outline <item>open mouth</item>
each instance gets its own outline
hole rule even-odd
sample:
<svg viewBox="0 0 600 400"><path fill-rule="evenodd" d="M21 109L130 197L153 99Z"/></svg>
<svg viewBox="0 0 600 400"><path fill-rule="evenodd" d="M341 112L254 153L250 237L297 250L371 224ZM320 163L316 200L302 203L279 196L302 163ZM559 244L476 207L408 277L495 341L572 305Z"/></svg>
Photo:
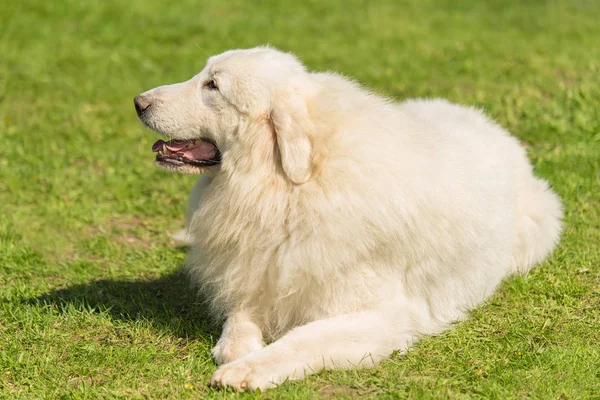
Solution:
<svg viewBox="0 0 600 400"><path fill-rule="evenodd" d="M172 170L179 170L183 172L194 173L201 173L205 168L219 164L221 161L221 153L213 142L207 139L194 139L190 140L171 140L167 141L159 140L154 143L152 147L152 151L157 153L156 158L156 163L160 166Z"/></svg>

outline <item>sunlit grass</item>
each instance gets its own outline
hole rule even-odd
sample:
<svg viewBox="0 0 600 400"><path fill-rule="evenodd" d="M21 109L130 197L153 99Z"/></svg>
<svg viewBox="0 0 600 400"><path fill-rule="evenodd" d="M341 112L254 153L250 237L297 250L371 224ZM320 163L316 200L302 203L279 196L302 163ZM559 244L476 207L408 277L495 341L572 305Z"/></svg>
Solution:
<svg viewBox="0 0 600 400"><path fill-rule="evenodd" d="M155 137L138 123L131 101L135 95L154 86L187 79L199 70L209 55L228 49L268 43L297 54L311 69L339 71L385 95L401 100L410 97L441 97L481 107L522 140L539 174L549 180L566 205L566 230L555 255L528 276L511 279L467 321L440 336L424 339L407 356L396 355L376 369L324 373L263 394L242 395L273 398L358 397L407 398L592 398L600 395L600 94L598 79L600 75L600 3L589 1L345 1L308 1L300 5L275 1L156 1L48 2L8 0L0 5L0 252L0 398L218 398L238 395L210 390L206 384L215 367L208 353L218 334L178 272L185 254L174 248L166 233L181 228L186 198L195 179L154 169L150 147Z"/></svg>

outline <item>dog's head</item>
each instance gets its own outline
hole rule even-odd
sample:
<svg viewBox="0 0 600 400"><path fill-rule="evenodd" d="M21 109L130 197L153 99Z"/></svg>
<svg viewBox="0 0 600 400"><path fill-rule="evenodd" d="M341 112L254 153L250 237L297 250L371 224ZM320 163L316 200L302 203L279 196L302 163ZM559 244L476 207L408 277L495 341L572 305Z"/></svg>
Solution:
<svg viewBox="0 0 600 400"><path fill-rule="evenodd" d="M176 171L196 174L207 173L217 173L221 170L249 169L257 165L276 166L272 171L283 171L289 181L299 184L308 181L313 175L315 162L313 136L314 129L307 103L314 89L311 76L294 56L270 48L261 47L253 49L229 51L210 58L202 71L187 82L159 87L138 95L134 101L139 118L145 125L169 138L167 142L158 140L152 148L157 153L156 162L159 166Z"/></svg>

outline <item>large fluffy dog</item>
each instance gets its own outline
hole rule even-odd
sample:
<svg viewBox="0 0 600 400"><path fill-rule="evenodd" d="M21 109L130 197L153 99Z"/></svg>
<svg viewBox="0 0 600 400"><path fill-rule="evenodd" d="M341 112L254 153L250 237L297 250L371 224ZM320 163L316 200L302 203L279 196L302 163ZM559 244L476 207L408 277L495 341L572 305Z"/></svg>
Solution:
<svg viewBox="0 0 600 400"><path fill-rule="evenodd" d="M382 98L335 74L308 72L294 56L265 47L230 51L210 58L203 70L189 81L147 91L134 99L141 122L172 140L154 144L157 165L176 171L207 175L197 185L191 203L189 230L194 239L186 264L211 301L213 316L225 319L223 333L212 353L220 365L212 380L213 385L238 389L265 388L327 368L344 368L375 364L396 349L405 351L420 335L440 332L490 295L505 276L526 272L550 253L561 232L561 203L545 181L536 178L519 142L478 111L439 100L418 100L398 103Z"/></svg>

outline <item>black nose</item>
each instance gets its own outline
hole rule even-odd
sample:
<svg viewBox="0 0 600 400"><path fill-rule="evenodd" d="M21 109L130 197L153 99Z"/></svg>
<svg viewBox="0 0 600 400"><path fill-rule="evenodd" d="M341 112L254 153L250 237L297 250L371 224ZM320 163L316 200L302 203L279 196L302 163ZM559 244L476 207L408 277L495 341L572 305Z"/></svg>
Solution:
<svg viewBox="0 0 600 400"><path fill-rule="evenodd" d="M139 95L134 98L134 103L137 114L140 116L144 113L143 112L149 108L151 104L148 99L145 98L141 95Z"/></svg>

